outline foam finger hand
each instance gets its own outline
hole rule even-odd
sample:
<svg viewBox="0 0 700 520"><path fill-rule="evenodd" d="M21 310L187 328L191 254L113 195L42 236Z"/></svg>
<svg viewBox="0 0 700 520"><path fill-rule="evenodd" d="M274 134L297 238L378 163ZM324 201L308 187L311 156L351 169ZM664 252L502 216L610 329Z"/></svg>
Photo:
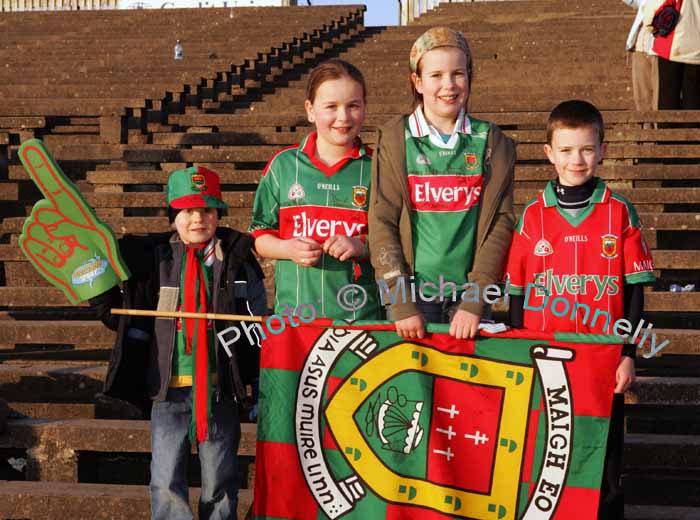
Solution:
<svg viewBox="0 0 700 520"><path fill-rule="evenodd" d="M34 139L21 144L18 154L26 170L45 198L38 201L25 221L22 233L19 238L20 247L37 271L53 285L61 290L73 305L105 292L118 283L129 278L129 271L120 256L116 240L110 228L100 221L72 182L67 178L41 141Z"/></svg>

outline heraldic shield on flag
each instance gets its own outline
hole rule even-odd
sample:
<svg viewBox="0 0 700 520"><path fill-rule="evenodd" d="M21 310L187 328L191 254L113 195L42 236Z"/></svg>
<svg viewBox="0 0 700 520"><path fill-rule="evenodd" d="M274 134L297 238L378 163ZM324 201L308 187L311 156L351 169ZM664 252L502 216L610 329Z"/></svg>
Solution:
<svg viewBox="0 0 700 520"><path fill-rule="evenodd" d="M254 513L256 519L473 519L596 519L616 367L620 356L620 340L614 336L510 332L471 341L456 340L445 333L432 332L426 339L407 341L397 336L389 324L324 328L311 326L289 327L280 335L267 335L262 351Z"/></svg>

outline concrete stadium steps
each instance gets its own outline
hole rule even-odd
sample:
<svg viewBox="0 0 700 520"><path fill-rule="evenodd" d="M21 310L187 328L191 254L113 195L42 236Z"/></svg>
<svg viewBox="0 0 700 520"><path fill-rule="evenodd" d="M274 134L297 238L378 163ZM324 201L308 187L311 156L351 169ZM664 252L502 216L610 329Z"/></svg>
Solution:
<svg viewBox="0 0 700 520"><path fill-rule="evenodd" d="M101 393L103 389L107 366L106 361L96 362L76 361L72 362L36 361L11 360L0 363L0 386L4 400L23 402L31 401L44 402L83 403L93 403L96 394Z"/></svg>
<svg viewBox="0 0 700 520"><path fill-rule="evenodd" d="M678 469L680 474L684 469L689 473L695 473L696 478L700 472L700 437L696 435L669 435L631 434L627 433L625 437L625 463L628 468L645 469L645 471L657 471L661 474L660 469L671 467ZM700 495L693 497L687 497L691 505L700 506Z"/></svg>
<svg viewBox="0 0 700 520"><path fill-rule="evenodd" d="M628 520L698 520L700 517L700 508L686 507L660 506L646 505L625 505L625 518Z"/></svg>
<svg viewBox="0 0 700 520"><path fill-rule="evenodd" d="M30 518L34 520L54 520L59 515L76 520L130 520L150 517L150 502L148 486L47 482L0 481L0 514L5 518ZM252 504L252 490L242 489L239 493L238 517L243 519ZM192 488L190 492L189 501L193 512L197 515L200 488ZM94 507L99 502L99 508Z"/></svg>
<svg viewBox="0 0 700 520"><path fill-rule="evenodd" d="M96 518L95 514L105 518L146 518L149 514L148 486L142 485L117 485L111 481L126 477L107 473L99 468L116 468L121 474L124 470L132 474L131 480L143 484L147 481L150 446L149 421L137 420L93 420L83 419L61 420L25 420L12 420L5 435L0 435L0 450L26 450L27 467L24 473L28 480L38 479L42 482L13 482L0 484L0 516L30 512L30 518L53 519L58 511L67 511L79 518ZM239 494L238 516L242 519L252 504L252 487L254 479L254 465L249 463L255 452L255 425L242 424L242 435L239 450L239 461L244 477ZM189 496L196 515L199 489L193 488ZM190 461L198 468L194 447ZM125 455L131 462L129 468L123 469ZM100 497L100 506L96 513L94 498ZM105 479L109 482L90 482L90 479ZM27 495L38 498L27 501ZM116 513L108 513L112 507Z"/></svg>
<svg viewBox="0 0 700 520"><path fill-rule="evenodd" d="M513 86L504 86L498 79L503 76L502 71L492 70L487 78L480 74L479 81L474 86L474 91L470 96L470 108L474 111L486 111L483 106L502 104L494 110L507 106L509 100L513 95ZM551 108L550 99L557 98L562 99L568 97L592 99L605 93L602 88L575 83L571 85L561 83L550 87L534 86L521 94L522 98L534 102L527 105L528 110L537 110L537 99L545 98L548 107L539 110L546 110ZM397 99L406 98L409 102L411 93L408 80L404 82L390 85L368 84L367 105L370 111L379 106L388 104L400 107L400 111L407 111L411 108L410 104L397 104ZM271 98L253 102L248 105L258 111L263 108L286 112L299 103L299 99L304 99L305 93L303 82L295 82L295 86L287 88ZM606 82L605 87L609 88L619 96L628 95L625 91L628 87L627 82L621 80L611 81ZM353 63L362 69L363 63ZM510 65L504 64L504 67L510 68ZM627 103L621 102L625 107ZM393 69L398 67L389 67Z"/></svg>
<svg viewBox="0 0 700 520"><path fill-rule="evenodd" d="M700 411L700 404L694 404L660 405L626 405L625 412L626 432L633 434L642 434L659 436L668 435L700 436L700 419L697 418Z"/></svg>
<svg viewBox="0 0 700 520"><path fill-rule="evenodd" d="M103 453L110 453L117 446L122 452L137 453L150 453L151 449L150 422L143 420L102 420L80 419L54 420L38 419L16 419L8 423L8 430L0 436L0 448L26 448L41 444L58 443L67 450ZM242 423L239 456L254 456L256 439L256 424ZM74 467L65 473L69 478L77 472L76 464L80 460L62 461L45 460L40 462L49 468L55 463L66 466L70 464ZM55 469L45 469L50 472L59 473ZM194 445L191 452L197 452Z"/></svg>
<svg viewBox="0 0 700 520"><path fill-rule="evenodd" d="M111 347L117 335L98 321L58 321L20 320L5 319L0 321L0 356L5 348L13 348L17 345L41 345L45 344L58 345L68 345L80 348Z"/></svg>
<svg viewBox="0 0 700 520"><path fill-rule="evenodd" d="M625 493L625 500L627 504L642 504L663 506L700 507L700 472L683 468L676 470L666 468L662 471L643 468L630 468L630 472L623 474L622 480ZM686 449L685 445L679 445L676 449Z"/></svg>
<svg viewBox="0 0 700 520"><path fill-rule="evenodd" d="M73 419L59 420L37 419L19 419L8 422L7 431L0 436L0 450L26 450L26 480L37 480L70 483L78 489L83 483L104 484L116 484L115 479L127 484L143 484L147 482L147 467L151 449L150 422L143 420ZM251 457L255 455L256 429L255 424L241 423L241 436L238 453L241 470L241 489L252 489L255 472ZM101 466L110 464L119 455L128 458L135 467L141 466L145 471L132 473L131 477L110 475L100 470ZM192 446L191 459L196 465L196 446Z"/></svg>
<svg viewBox="0 0 700 520"><path fill-rule="evenodd" d="M700 158L700 112L634 113L624 41L635 13L618 1L524 0L444 4L405 28L363 29L360 13L349 8L298 8L308 19L278 16L272 29L269 11L234 10L238 29L251 13L258 18L250 31L229 35L229 10L197 10L194 25L173 10L157 21L146 11L89 13L92 18L76 30L75 13L23 13L0 19L3 37L16 56L0 51L15 76L0 87L0 98L12 99L25 113L33 101L49 113L20 115L8 112L0 100L0 197L14 201L0 207L0 350L0 395L32 420L10 421L10 431L0 437L0 451L29 459L26 471L11 477L54 481L0 483L0 518L9 515L54 518L56 510L80 519L131 511L131 518L148 517L147 489L145 483L150 448L147 422L106 420L140 417L133 407L100 394L114 334L96 321L87 306L69 307L64 297L35 274L15 244L23 222L38 194L12 153L24 138L42 136L70 175L117 234L166 232L168 219L158 215L168 172L197 163L220 171L227 199L235 206L222 224L247 229L252 197L262 168L275 150L298 141L311 130L303 109L303 91L310 67L325 57L337 55L358 65L366 76L370 101L363 139L372 144L376 127L406 108L408 76L406 58L413 42L429 25L449 25L465 32L474 51L476 71L471 111L477 117L494 122L519 141L520 161L516 166L516 212L528 197L538 192L553 171L541 152L548 110L563 98L586 98L604 107L609 158L599 170L602 177L637 203L660 278L654 292L646 293L647 317L660 342L669 339L669 344L651 360L641 356L649 351L649 340L637 353L637 382L626 395L626 517L635 520L700 519L700 389L700 301L697 293L666 293L670 283L699 283L700 217L698 162ZM255 427L245 424L242 460L252 486ZM128 480L106 475L123 454L136 458L137 471ZM40 50L45 61L19 72L20 53ZM185 62L176 64L171 61L175 33L184 40ZM139 52L125 67L125 36ZM78 64L68 71L45 62L64 62L69 54ZM133 100L134 107L109 105L116 98ZM43 31L18 31L22 21ZM10 509L31 502L37 511ZM46 33L50 43L36 43L36 34ZM61 36L45 31L51 22ZM181 37L192 26L200 33Z"/></svg>
<svg viewBox="0 0 700 520"><path fill-rule="evenodd" d="M65 482L76 482L83 453L104 454L108 457L116 445L122 453L148 453L150 449L150 438L147 421L131 421L85 420L78 419L61 421L39 420L17 420L9 422L7 435L0 436L0 448L19 448L32 447L28 453L28 471ZM693 487L692 473L700 466L700 444L691 436L668 436L636 434L627 434L625 440L625 456L629 468L633 467L651 474L656 487L651 489L647 484L649 480L642 480L630 473L625 474L626 492L633 497L642 497L650 503L658 503ZM255 427L244 423L240 455L246 455L254 452ZM681 499L684 506L698 506L697 498L687 494ZM89 483L72 484L75 488L89 490ZM47 453L62 453L62 457L41 457ZM680 465L684 470L668 469L669 463L673 467ZM26 484L27 488L38 487L38 484ZM20 491L16 487L13 495Z"/></svg>
<svg viewBox="0 0 700 520"><path fill-rule="evenodd" d="M8 93L6 103L0 103L0 115L12 109L15 115L31 112L59 115L100 114L124 114L124 107L118 108L119 101L99 104L75 98L125 98L124 93L129 92L133 99L125 100L128 107L145 110L144 98L155 98L153 105L163 106L171 94L175 101L189 91L210 94L221 74L229 74L225 81L229 86L239 82L241 87L249 76L254 77L258 69L273 66L276 60L296 61L335 41L343 41L350 27L361 23L361 9L340 7L308 9L291 8L284 12L285 23L271 28L267 17L276 16L273 9L237 9L235 20L229 18L230 9L206 10L193 18L189 10L169 10L148 20L133 16L102 12L96 17L93 13L79 12L70 14L46 13L39 17L21 15L3 19L9 52L0 51L6 65L0 73L6 88L16 88L11 84L34 85L22 91L21 97L30 97L34 104L33 108ZM172 61L172 42L179 37L190 51L181 63ZM149 37L141 40L133 35L134 19L139 19ZM20 43L24 34L32 33L40 27L43 39L32 38L30 46ZM44 49L33 62L22 58L23 53L34 51ZM140 76L139 86L120 82L135 75ZM54 84L47 86L46 77L54 77ZM34 80L34 64L41 80ZM76 65L66 68L65 63L71 61ZM46 98L45 106L39 106L42 98ZM95 55L94 48L100 48L100 54ZM76 25L76 17L83 21ZM15 71L15 63L22 68ZM10 18L14 24L6 25Z"/></svg>
<svg viewBox="0 0 700 520"><path fill-rule="evenodd" d="M163 118L166 112L183 112L220 92L238 90L261 76L277 77L336 44L344 42L362 26L362 7L285 8L280 25L271 29L264 19L273 11L269 9L236 9L235 20L230 19L231 9L205 10L193 17L190 10L169 10L158 25L140 14L100 12L46 13L36 16L15 13L1 21L7 44L0 52L6 65L0 73L4 88L0 108L0 143L15 145L28 138L49 135L47 142L64 157L58 160L83 163L82 172L98 164L121 159L121 152L96 145L146 142L145 129ZM61 128L53 134L54 121L78 117L100 117L99 132ZM185 46L186 58L180 62L172 60L172 42L179 37ZM51 120L20 129L20 117L43 116ZM93 147L82 152L61 151L61 146ZM139 25L150 34L147 38L134 34L132 28ZM44 35L25 42L23 36L30 33ZM7 133L2 133L3 120L7 121ZM0 163L4 154L0 144ZM204 37L201 27L208 27ZM32 52L33 60L25 59Z"/></svg>
<svg viewBox="0 0 700 520"><path fill-rule="evenodd" d="M125 419L128 417L116 417L112 416L108 417L101 415L99 407L96 403L69 403L43 402L28 402L14 401L7 404L14 411L31 418L38 419L51 419L55 420L78 419ZM141 418L135 416L131 419Z"/></svg>
<svg viewBox="0 0 700 520"><path fill-rule="evenodd" d="M462 16L450 16L448 25L465 33L470 43L475 60L474 94L471 103L471 110L548 110L561 99L574 97L590 99L603 109L632 109L629 73L624 52L610 52L611 44L623 49L628 27L632 20L625 5L611 5L606 8L615 17L605 18L593 10L589 13L596 16L596 40L592 42L590 36L591 20L574 11L566 12L566 5L548 4L544 18L536 7L519 15L509 14L510 22L499 14L497 23L491 24L482 15L461 6ZM390 99L396 89L406 98L408 91L408 68L406 62L412 43L432 22L424 26L389 29L361 45L350 49L341 55L359 67L366 77L370 99L370 114L386 104L382 101L372 102L380 95ZM294 92L284 91L253 104L256 110L278 110L289 105L287 99L303 99ZM303 86L303 80L291 84L295 89ZM598 63L599 67L586 67L587 63ZM420 18L428 21L431 15Z"/></svg>

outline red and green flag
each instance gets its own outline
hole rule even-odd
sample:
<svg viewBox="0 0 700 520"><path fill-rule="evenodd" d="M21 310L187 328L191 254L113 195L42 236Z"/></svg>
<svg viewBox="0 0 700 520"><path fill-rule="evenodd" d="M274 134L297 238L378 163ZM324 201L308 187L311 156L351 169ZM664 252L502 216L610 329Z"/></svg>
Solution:
<svg viewBox="0 0 700 520"><path fill-rule="evenodd" d="M396 335L391 324L373 324L321 328L312 326L287 327L280 335L268 334L262 349L254 514L256 520L381 519L401 520L476 519L596 519L616 369L620 356L620 340L612 336L512 331L468 341L451 339L444 326L435 326L424 340L404 340Z"/></svg>

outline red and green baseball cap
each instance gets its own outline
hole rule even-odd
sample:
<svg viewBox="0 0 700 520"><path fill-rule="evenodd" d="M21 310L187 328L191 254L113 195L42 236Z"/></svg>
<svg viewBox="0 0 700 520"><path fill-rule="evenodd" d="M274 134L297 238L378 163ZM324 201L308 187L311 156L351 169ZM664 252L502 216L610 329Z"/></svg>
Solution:
<svg viewBox="0 0 700 520"><path fill-rule="evenodd" d="M173 171L169 177L166 192L168 205L173 208L180 209L203 207L208 207L225 209L229 206L223 201L220 186L220 180L218 174L201 166L194 166L189 168Z"/></svg>

